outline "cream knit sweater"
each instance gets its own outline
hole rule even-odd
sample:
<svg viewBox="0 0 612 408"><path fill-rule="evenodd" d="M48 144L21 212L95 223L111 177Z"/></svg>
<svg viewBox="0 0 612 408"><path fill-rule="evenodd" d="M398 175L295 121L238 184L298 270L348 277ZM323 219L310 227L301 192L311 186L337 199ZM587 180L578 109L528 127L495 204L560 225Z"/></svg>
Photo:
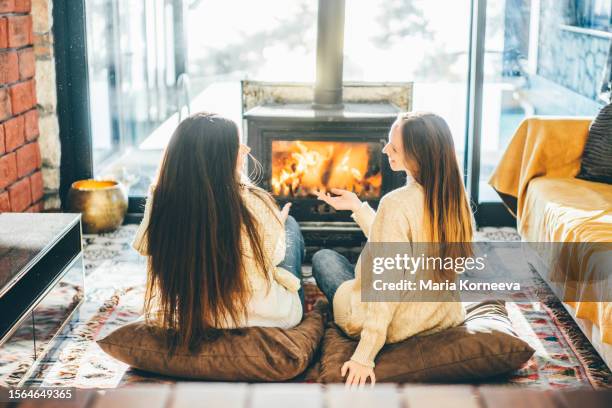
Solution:
<svg viewBox="0 0 612 408"><path fill-rule="evenodd" d="M270 266L268 272L260 270L253 258L253 252L245 232L242 237L241 242L244 263L251 292L247 308L247 315L245 321L239 322L227 321L221 328L251 327L255 326L289 328L296 326L301 321L303 313L298 291L301 286L300 280L288 271L278 266L285 257L286 237L284 226L279 219L279 212L275 207L271 208L248 187L244 186L242 190L242 196L247 207L254 216L259 226L259 231L264 247L264 255ZM151 214L153 185L151 186L145 208L144 217L138 229L132 246L142 255L149 255L147 247L146 234Z"/></svg>
<svg viewBox="0 0 612 408"><path fill-rule="evenodd" d="M361 364L374 367L374 359L385 343L393 343L401 341L418 334L428 334L461 324L464 320L465 314L461 302L361 302L361 258L355 268L356 279L343 282L338 289L333 300L334 319L337 324L347 335L360 338L359 343L351 359ZM421 186L412 180L407 185L391 192L383 197L376 212L365 202L352 216L366 235L369 242L430 242L429 235L425 230L423 223L424 215L424 193Z"/></svg>

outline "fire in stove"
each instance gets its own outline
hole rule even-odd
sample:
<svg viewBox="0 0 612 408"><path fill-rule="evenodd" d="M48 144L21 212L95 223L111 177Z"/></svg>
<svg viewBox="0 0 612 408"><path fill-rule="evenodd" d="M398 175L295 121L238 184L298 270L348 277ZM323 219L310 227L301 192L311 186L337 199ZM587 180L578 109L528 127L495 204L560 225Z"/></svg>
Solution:
<svg viewBox="0 0 612 408"><path fill-rule="evenodd" d="M312 195L317 190L328 191L332 188L339 188L349 190L354 192L363 199L373 199L380 198L382 181L381 163L382 157L381 144L372 142L292 141L278 141L272 141L272 169L271 188L274 195L286 198L304 198Z"/></svg>

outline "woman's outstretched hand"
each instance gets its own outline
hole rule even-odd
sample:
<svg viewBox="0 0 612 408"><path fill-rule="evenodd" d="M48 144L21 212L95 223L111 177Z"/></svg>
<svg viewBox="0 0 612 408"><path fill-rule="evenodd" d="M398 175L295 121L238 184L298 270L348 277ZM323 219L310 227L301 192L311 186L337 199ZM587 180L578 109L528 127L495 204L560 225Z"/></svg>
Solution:
<svg viewBox="0 0 612 408"><path fill-rule="evenodd" d="M356 194L351 191L333 188L332 187L331 192L337 196L332 196L328 193L325 193L321 191L317 191L316 194L317 198L325 202L335 209L338 210L349 210L354 212L358 210L362 203Z"/></svg>
<svg viewBox="0 0 612 408"><path fill-rule="evenodd" d="M347 376L345 384L346 388L351 388L354 386L364 387L366 383L369 376L371 383L372 388L376 381L373 368L368 366L363 365L351 360L349 360L342 365L341 372L342 377Z"/></svg>
<svg viewBox="0 0 612 408"><path fill-rule="evenodd" d="M287 220L291 206L291 203L286 203L283 207L280 212L280 218L283 223Z"/></svg>

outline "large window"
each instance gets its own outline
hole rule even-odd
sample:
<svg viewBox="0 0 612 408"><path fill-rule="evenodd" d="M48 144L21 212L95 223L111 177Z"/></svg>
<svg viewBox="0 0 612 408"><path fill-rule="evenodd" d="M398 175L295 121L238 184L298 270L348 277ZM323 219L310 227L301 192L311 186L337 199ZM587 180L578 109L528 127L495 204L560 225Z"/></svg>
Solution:
<svg viewBox="0 0 612 408"><path fill-rule="evenodd" d="M596 91L601 79L599 75L604 65L605 53L598 48L606 42L590 35L578 33L566 33L562 28L564 23L572 21L572 4L581 3L567 0L487 0L484 63L484 83L483 88L479 202L496 202L500 200L496 192L488 185L488 181L517 127L525 117L533 115L595 116L600 106L596 99ZM594 55L586 47L593 48Z"/></svg>
<svg viewBox="0 0 612 408"><path fill-rule="evenodd" d="M305 0L268 0L264 3L235 0L136 0L132 1L106 0L87 0L88 29L94 160L96 177L108 175L120 179L129 186L131 196L143 196L151 181L163 151L180 119L191 111L214 111L230 117L240 123L240 80L246 78L276 81L310 81L314 80L316 29L316 2Z"/></svg>
<svg viewBox="0 0 612 408"><path fill-rule="evenodd" d="M135 149L176 110L176 96L175 89L178 59L176 42L174 18L176 10L172 3L165 0L86 0L87 39L93 163L95 176L112 174L133 187L139 185L140 174L153 171L158 159L157 155L140 155L136 158L130 153Z"/></svg>
<svg viewBox="0 0 612 408"><path fill-rule="evenodd" d="M462 162L465 149L465 131L470 19L471 0L404 0L388 1L384 0L356 1L348 0L346 6L344 77L346 81L389 82L414 82L413 109L431 111L440 115L448 122L454 137L456 150Z"/></svg>
<svg viewBox="0 0 612 408"><path fill-rule="evenodd" d="M575 0L573 6L569 11L570 24L578 27L603 31L608 32L612 31L612 0Z"/></svg>
<svg viewBox="0 0 612 408"><path fill-rule="evenodd" d="M371 82L414 82L413 109L435 111L447 120L453 132L457 153L467 170L471 196L476 205L503 207L487 182L519 123L529 115L594 116L601 105L598 95L609 48L612 0L346 0L344 64L344 80ZM97 177L112 176L129 185L131 198L144 197L163 151L179 121L190 112L206 110L218 112L241 122L241 79L281 82L315 82L317 0L271 0L252 2L237 0L78 0L84 2L88 71L90 126L83 137L94 155L90 173ZM84 172L79 166L75 178Z"/></svg>

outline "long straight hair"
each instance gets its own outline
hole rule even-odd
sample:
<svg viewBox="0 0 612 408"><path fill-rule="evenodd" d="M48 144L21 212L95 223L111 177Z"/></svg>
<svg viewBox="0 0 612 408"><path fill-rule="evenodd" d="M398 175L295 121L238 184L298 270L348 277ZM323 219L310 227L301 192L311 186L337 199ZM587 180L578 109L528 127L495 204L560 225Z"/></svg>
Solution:
<svg viewBox="0 0 612 408"><path fill-rule="evenodd" d="M152 196L151 214L146 236L150 258L145 306L146 316L155 316L155 322L170 331L169 348L173 353L179 345L195 349L201 339L215 335L216 329L230 323L239 324L245 316L250 289L245 275L241 237L244 232L250 244L254 260L262 271L267 271L268 267L256 220L246 206L241 195L241 188L253 189L265 202L272 200L263 190L242 184L236 168L239 149L239 136L236 124L231 120L209 113L198 113L182 121L170 139L160 168L157 183Z"/></svg>
<svg viewBox="0 0 612 408"><path fill-rule="evenodd" d="M414 179L423 187L425 198L424 207L427 215L425 227L429 229L432 243L438 243L435 247L439 250L437 256L454 258L473 256L472 244L474 229L473 218L456 156L452 135L447 123L440 117L432 113L424 112L402 114L399 118L405 159L415 165Z"/></svg>

